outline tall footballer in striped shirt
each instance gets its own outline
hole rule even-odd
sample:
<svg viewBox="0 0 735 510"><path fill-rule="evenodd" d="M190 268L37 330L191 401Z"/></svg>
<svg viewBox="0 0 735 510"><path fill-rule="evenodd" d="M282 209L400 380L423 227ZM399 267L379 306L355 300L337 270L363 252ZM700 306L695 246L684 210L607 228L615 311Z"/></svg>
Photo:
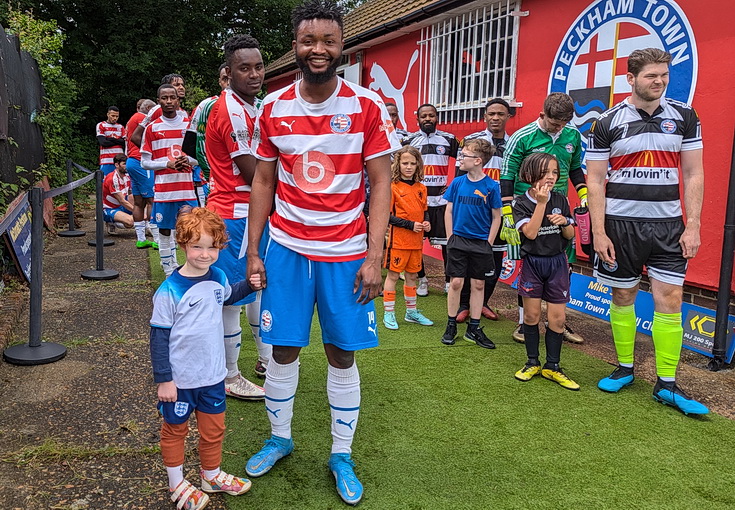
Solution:
<svg viewBox="0 0 735 510"><path fill-rule="evenodd" d="M636 316L634 307L643 267L647 268L654 304L652 331L658 380L652 393L655 400L674 407L686 414L708 414L708 408L685 394L676 383L675 377L683 339L682 316L682 292L688 260L696 255L700 246L700 219L703 197L704 175L702 155L703 149L699 118L691 106L662 96L669 82L670 54L656 47L633 51L628 58L627 82L632 86L632 95L602 114L591 128L587 152L589 202L596 254L595 271L598 281L613 288L610 319L619 365L611 375L599 381L598 386L603 391L616 392L633 383L634 346L636 333ZM679 167L682 174L686 223L683 218L679 187Z"/></svg>
<svg viewBox="0 0 735 510"><path fill-rule="evenodd" d="M154 203L152 215L159 228L159 256L166 276L170 276L177 266L175 246L171 231L174 229L179 211L185 206L193 207L197 205L192 176L192 167L197 164L196 160L186 155L182 149L183 138L189 122L188 116L178 114L179 100L176 89L173 85L165 84L158 88L158 101L163 114L145 128L140 150L142 168L155 171L155 180Z"/></svg>
<svg viewBox="0 0 735 510"><path fill-rule="evenodd" d="M349 504L358 503L364 490L354 471L350 450L360 411L360 380L353 351L377 346L377 327L372 299L380 292L383 237L387 227L390 196L390 154L401 147L384 104L375 93L336 77L343 47L342 9L329 0L310 0L292 12L295 58L305 78L265 97L254 142L258 161L251 191L247 260L248 276L258 272L266 285L262 295L260 327L263 341L273 344L273 356L267 368L265 405L273 433L263 448L248 461L246 470L253 478L267 473L278 460L292 452L291 423L299 373L299 351L308 344L313 310L317 306L328 365L327 390L331 414L332 447L329 463L340 497ZM369 235L362 212L364 200L363 165L371 183ZM273 202L276 208L270 219L270 239L262 260L257 249Z"/></svg>

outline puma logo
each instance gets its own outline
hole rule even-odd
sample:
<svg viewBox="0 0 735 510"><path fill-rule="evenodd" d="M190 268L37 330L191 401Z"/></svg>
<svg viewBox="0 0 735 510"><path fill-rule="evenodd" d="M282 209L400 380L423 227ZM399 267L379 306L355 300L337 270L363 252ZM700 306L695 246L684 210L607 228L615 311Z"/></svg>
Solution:
<svg viewBox="0 0 735 510"><path fill-rule="evenodd" d="M231 115L237 117L244 121L242 114L233 112L232 111Z"/></svg>
<svg viewBox="0 0 735 510"><path fill-rule="evenodd" d="M295 122L295 119L290 122L292 123L288 123L284 121L281 121L280 124L282 126L288 127L290 132L292 133L293 131L292 127Z"/></svg>
<svg viewBox="0 0 735 510"><path fill-rule="evenodd" d="M406 89L412 68L418 59L420 50L416 49L411 56L407 67L403 84L397 88L392 82L384 68L378 63L373 64L370 71L371 82L368 86L369 89L377 92L380 91L384 97L391 100L395 103L398 110L400 123L405 129L408 126L405 118L404 93Z"/></svg>
<svg viewBox="0 0 735 510"><path fill-rule="evenodd" d="M484 200L482 201L486 201L487 195L482 193L482 192L476 189L474 190L474 194L479 196Z"/></svg>
<svg viewBox="0 0 735 510"><path fill-rule="evenodd" d="M377 332L375 327L373 326L368 326L368 331L373 333L373 334L377 336Z"/></svg>
<svg viewBox="0 0 735 510"><path fill-rule="evenodd" d="M355 419L351 420L349 423L344 421L340 419L335 419L336 423L342 425L346 426L351 430L353 430L353 424L355 421Z"/></svg>
<svg viewBox="0 0 735 510"><path fill-rule="evenodd" d="M280 408L275 410L273 410L265 406L267 412L272 413L275 418L279 418L278 417L277 413L281 411L281 409Z"/></svg>

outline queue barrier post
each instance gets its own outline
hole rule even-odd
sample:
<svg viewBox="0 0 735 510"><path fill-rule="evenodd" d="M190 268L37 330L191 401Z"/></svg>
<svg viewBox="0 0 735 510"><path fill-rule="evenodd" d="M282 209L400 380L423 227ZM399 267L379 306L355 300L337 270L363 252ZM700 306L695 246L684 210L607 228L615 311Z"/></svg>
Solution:
<svg viewBox="0 0 735 510"><path fill-rule="evenodd" d="M60 344L41 341L42 325L42 270L43 248L43 210L44 190L40 187L33 187L29 194L31 210L31 260L30 293L29 343L10 347L3 352L3 358L9 363L17 365L36 365L54 362L63 358L67 351L66 347Z"/></svg>
<svg viewBox="0 0 735 510"><path fill-rule="evenodd" d="M96 269L84 271L80 274L82 278L92 280L110 280L119 277L119 272L111 269L104 269L104 257L103 250L104 246L115 244L114 241L104 239L104 226L102 196L102 189L103 173L100 169L95 172L96 190L96 233L94 245L91 240L87 243L96 247Z"/></svg>
<svg viewBox="0 0 735 510"><path fill-rule="evenodd" d="M86 235L86 232L81 230L77 230L75 224L74 205L73 190L69 190L67 193L68 229L57 232L57 235L61 237L80 237ZM73 181L72 168L72 162L69 158L67 161L67 183L71 183Z"/></svg>

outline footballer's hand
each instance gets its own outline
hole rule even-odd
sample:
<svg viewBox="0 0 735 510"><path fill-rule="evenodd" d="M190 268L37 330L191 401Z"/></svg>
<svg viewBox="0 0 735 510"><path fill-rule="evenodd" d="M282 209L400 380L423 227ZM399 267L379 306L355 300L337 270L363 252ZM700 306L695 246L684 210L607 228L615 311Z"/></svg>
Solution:
<svg viewBox="0 0 735 510"><path fill-rule="evenodd" d="M416 233L425 231L424 230L424 228L423 223L419 222L414 222L412 231Z"/></svg>
<svg viewBox="0 0 735 510"><path fill-rule="evenodd" d="M425 221L422 223L423 229L425 232L429 232L431 229L431 225L429 221Z"/></svg>
<svg viewBox="0 0 735 510"><path fill-rule="evenodd" d="M701 244L699 229L697 228L689 228L687 227L680 238L679 243L682 249L682 254L684 258L689 259L695 257Z"/></svg>
<svg viewBox="0 0 735 510"><path fill-rule="evenodd" d="M263 286L262 285L262 281L261 276L259 273L255 273L249 276L249 284L252 289L256 291L262 290Z"/></svg>
<svg viewBox="0 0 735 510"><path fill-rule="evenodd" d="M246 277L248 281L255 290L260 290L265 288L267 284L266 273L262 259L256 255L251 256L247 256ZM257 289L253 284L255 278L261 286Z"/></svg>
<svg viewBox="0 0 735 510"><path fill-rule="evenodd" d="M597 255L602 262L608 264L614 264L616 258L614 246L612 242L608 236L604 234L593 236L594 248Z"/></svg>
<svg viewBox="0 0 735 510"><path fill-rule="evenodd" d="M360 295L358 296L357 303L362 304L366 304L372 300L380 294L382 283L382 274L378 263L371 263L366 260L362 265L358 271L354 282L353 293L357 293L360 289Z"/></svg>
<svg viewBox="0 0 735 510"><path fill-rule="evenodd" d="M177 398L177 389L175 384L172 380L167 382L158 383L157 393L159 401L166 402L176 402Z"/></svg>
<svg viewBox="0 0 735 510"><path fill-rule="evenodd" d="M515 226L512 211L512 207L509 205L504 205L502 209L502 224L500 236L501 239L506 241L510 245L520 245L520 239L519 234Z"/></svg>

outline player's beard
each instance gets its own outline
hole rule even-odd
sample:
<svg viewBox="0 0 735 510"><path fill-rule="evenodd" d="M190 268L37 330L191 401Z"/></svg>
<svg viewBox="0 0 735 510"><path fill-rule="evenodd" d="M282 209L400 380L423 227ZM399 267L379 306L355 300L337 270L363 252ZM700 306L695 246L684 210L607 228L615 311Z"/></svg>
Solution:
<svg viewBox="0 0 735 510"><path fill-rule="evenodd" d="M635 93L637 97L644 101L649 102L653 102L659 100L663 95L667 87L661 87L660 91L654 92L646 88L640 86L636 84L635 87Z"/></svg>
<svg viewBox="0 0 735 510"><path fill-rule="evenodd" d="M433 122L425 122L420 124L420 130L425 133L425 134L430 135L436 131L436 126L437 124Z"/></svg>
<svg viewBox="0 0 735 510"><path fill-rule="evenodd" d="M303 73L305 81L306 81L312 84L323 84L329 82L336 74L336 70L340 63L340 59L334 59L325 71L317 73L311 71L306 60L297 56L296 61L298 67Z"/></svg>

